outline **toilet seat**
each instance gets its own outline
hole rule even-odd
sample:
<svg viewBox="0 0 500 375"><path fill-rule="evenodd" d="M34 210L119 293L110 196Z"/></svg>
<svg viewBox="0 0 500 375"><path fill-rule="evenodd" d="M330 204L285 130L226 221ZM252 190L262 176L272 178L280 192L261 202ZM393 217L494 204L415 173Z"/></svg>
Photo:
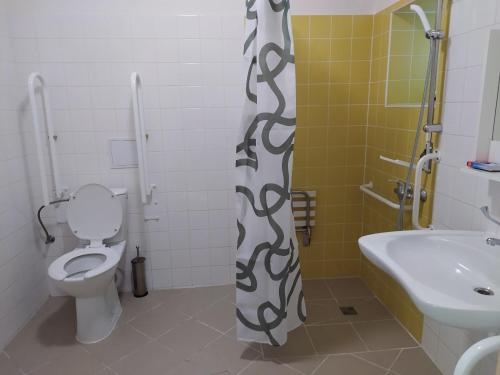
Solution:
<svg viewBox="0 0 500 375"><path fill-rule="evenodd" d="M61 281L74 282L92 278L105 272L114 267L120 261L121 255L108 247L103 247L97 248L91 248L91 247L76 249L57 258L50 266L48 272L51 278L57 281ZM102 257L103 261L88 270L85 266L80 272L68 272L67 267L70 262L86 256L88 257L93 256ZM78 274L78 277L73 275Z"/></svg>

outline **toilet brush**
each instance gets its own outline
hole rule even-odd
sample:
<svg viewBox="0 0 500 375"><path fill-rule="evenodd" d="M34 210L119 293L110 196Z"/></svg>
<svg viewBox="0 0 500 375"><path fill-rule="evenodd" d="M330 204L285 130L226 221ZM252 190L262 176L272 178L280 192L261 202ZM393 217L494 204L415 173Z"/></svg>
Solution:
<svg viewBox="0 0 500 375"><path fill-rule="evenodd" d="M148 295L147 285L146 284L145 257L141 257L139 251L139 247L137 244L136 248L137 256L131 260L132 266L133 290L133 295L138 298Z"/></svg>

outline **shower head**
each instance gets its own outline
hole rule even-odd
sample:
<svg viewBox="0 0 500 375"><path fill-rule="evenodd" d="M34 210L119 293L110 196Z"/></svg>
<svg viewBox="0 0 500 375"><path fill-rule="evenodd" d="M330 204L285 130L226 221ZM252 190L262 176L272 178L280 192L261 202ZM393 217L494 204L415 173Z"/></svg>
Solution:
<svg viewBox="0 0 500 375"><path fill-rule="evenodd" d="M416 13L419 17L422 24L425 32L428 33L431 31L431 27L428 19L424 11L419 5L413 4L409 8Z"/></svg>

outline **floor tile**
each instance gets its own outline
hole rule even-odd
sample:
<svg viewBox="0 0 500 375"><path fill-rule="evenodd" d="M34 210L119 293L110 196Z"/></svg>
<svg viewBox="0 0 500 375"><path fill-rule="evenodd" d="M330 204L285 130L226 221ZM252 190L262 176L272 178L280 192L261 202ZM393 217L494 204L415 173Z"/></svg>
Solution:
<svg viewBox="0 0 500 375"><path fill-rule="evenodd" d="M0 352L0 374L5 375L20 375L22 374L13 361L7 357L4 353Z"/></svg>
<svg viewBox="0 0 500 375"><path fill-rule="evenodd" d="M165 373L165 375L206 375L211 373L207 373L207 368L203 362L196 363L189 361L183 361L180 365L173 369ZM223 370L213 374L222 375L231 375L229 371Z"/></svg>
<svg viewBox="0 0 500 375"><path fill-rule="evenodd" d="M322 355L314 355L316 356L298 357L283 357L279 358L279 361L296 370L304 374L311 375L315 369L318 368L321 363L325 360L326 356Z"/></svg>
<svg viewBox="0 0 500 375"><path fill-rule="evenodd" d="M141 332L152 338L157 338L182 322L188 319L188 316L183 314L175 308L175 305L164 304L138 316L138 317L132 320L129 324Z"/></svg>
<svg viewBox="0 0 500 375"><path fill-rule="evenodd" d="M120 319L120 323L124 323L128 322L134 318L152 309L160 304L158 300L151 296L151 294L145 297L139 298L134 297L132 293L123 293L120 297L121 302L123 311Z"/></svg>
<svg viewBox="0 0 500 375"><path fill-rule="evenodd" d="M315 347L316 351L320 354L327 354L348 353L366 351L367 349L350 324L335 324L337 325L314 326L308 326L307 329Z"/></svg>
<svg viewBox="0 0 500 375"><path fill-rule="evenodd" d="M378 365L385 368L389 369L394 362L396 358L400 352L400 348L395 350L386 350L369 352L361 353L356 353L355 356L360 357L368 361Z"/></svg>
<svg viewBox="0 0 500 375"><path fill-rule="evenodd" d="M136 298L129 294L121 295L123 313L119 325L107 340L91 345L81 345L75 341L75 307L73 298L51 298L0 355L0 375L19 375L26 373L33 375L127 375L131 374L156 375L238 375L264 374L289 375L303 374L308 375L439 375L440 373L414 340L371 293L360 279L304 280L308 317L306 324L289 333L289 341L281 347L238 341L236 337L234 304L236 287L230 286L152 291L146 298ZM339 309L339 305L353 306L359 314L354 316L344 316Z"/></svg>
<svg viewBox="0 0 500 375"><path fill-rule="evenodd" d="M306 301L311 301L317 299L325 299L332 298L333 296L330 291L325 281L323 280L303 280L302 285L303 283L303 290Z"/></svg>
<svg viewBox="0 0 500 375"><path fill-rule="evenodd" d="M228 299L223 299L216 303L203 310L196 315L196 318L202 322L222 332L226 332L230 329L235 326L236 322L236 308Z"/></svg>
<svg viewBox="0 0 500 375"><path fill-rule="evenodd" d="M315 373L315 375L386 375L387 370L379 368L351 355L335 355L327 358L327 359Z"/></svg>
<svg viewBox="0 0 500 375"><path fill-rule="evenodd" d="M28 323L24 329L17 335L5 349L6 354L17 364L15 365L25 372L30 372L42 365L57 359L65 355L79 345L75 339L76 326L75 323L75 310L73 301L69 299L49 299L34 319Z"/></svg>
<svg viewBox="0 0 500 375"><path fill-rule="evenodd" d="M277 361L260 359L262 360L257 360L252 363L245 369L241 373L241 375L260 375L264 374L281 375L302 375L300 372L285 365Z"/></svg>
<svg viewBox="0 0 500 375"><path fill-rule="evenodd" d="M210 342L221 336L222 335L218 332L193 319L192 319L182 323L178 326L160 337L158 341L172 350L176 353L184 358L188 357L195 352L200 350Z"/></svg>
<svg viewBox="0 0 500 375"><path fill-rule="evenodd" d="M236 342L237 341L244 344L248 346L254 350L262 354L262 350L261 345L260 343L239 341L237 338L236 333L236 328L234 327L223 335L226 335L224 336Z"/></svg>
<svg viewBox="0 0 500 375"><path fill-rule="evenodd" d="M345 278L343 279L331 279L325 280L332 293L335 298L340 299L351 298L370 297L374 295L362 280L358 278Z"/></svg>
<svg viewBox="0 0 500 375"><path fill-rule="evenodd" d="M397 348L414 347L418 345L411 336L403 329L399 323L394 320L388 320L384 321L378 321L357 323L353 323L354 327L370 350L379 350Z"/></svg>
<svg viewBox="0 0 500 375"><path fill-rule="evenodd" d="M346 322L347 318L343 315L339 308L338 304L335 300L331 299L324 299L320 300L314 300L306 302L307 315L306 324L320 324L342 322Z"/></svg>
<svg viewBox="0 0 500 375"><path fill-rule="evenodd" d="M234 293L234 286L223 286L221 287L214 287L196 288L185 290L184 293L165 295L162 301L162 306L173 311L174 310L190 317L194 316L202 310L225 298L230 298L231 294Z"/></svg>
<svg viewBox="0 0 500 375"><path fill-rule="evenodd" d="M117 373L110 368L107 367L103 369L95 374L96 375L118 375Z"/></svg>
<svg viewBox="0 0 500 375"><path fill-rule="evenodd" d="M62 357L45 365L40 367L30 374L31 375L93 375L104 369L104 364L82 348L77 347Z"/></svg>
<svg viewBox="0 0 500 375"><path fill-rule="evenodd" d="M288 341L282 346L278 347L265 344L262 345L264 356L266 358L293 357L314 355L315 353L314 348L311 343L306 331L305 327L302 326L288 333Z"/></svg>
<svg viewBox="0 0 500 375"><path fill-rule="evenodd" d="M392 315L389 312L376 298L370 298L360 298L342 299L338 301L339 306L350 306L354 307L358 314L356 315L346 315L345 318L350 321L365 321L378 320L393 319Z"/></svg>
<svg viewBox="0 0 500 375"><path fill-rule="evenodd" d="M115 329L111 335L103 341L93 344L85 345L85 349L92 353L96 357L108 365L129 354L136 350L143 345L144 345L151 340L128 325L124 325Z"/></svg>
<svg viewBox="0 0 500 375"><path fill-rule="evenodd" d="M189 361L199 368L201 367L205 368L206 374L217 374L226 372L230 374L236 374L245 368L254 360L260 356L260 353L252 349L246 344L232 340L225 336L223 336L210 344L199 353L189 358Z"/></svg>
<svg viewBox="0 0 500 375"><path fill-rule="evenodd" d="M141 347L136 351L111 365L112 369L121 375L135 375L139 374L150 375L163 375L173 370L182 363L184 359L170 350L164 347L157 342L151 342Z"/></svg>
<svg viewBox="0 0 500 375"><path fill-rule="evenodd" d="M414 349L403 350L401 354L396 361L391 370L400 374L405 375L419 375L423 374L428 375L441 375L441 373L431 360L428 357L422 349L418 348Z"/></svg>

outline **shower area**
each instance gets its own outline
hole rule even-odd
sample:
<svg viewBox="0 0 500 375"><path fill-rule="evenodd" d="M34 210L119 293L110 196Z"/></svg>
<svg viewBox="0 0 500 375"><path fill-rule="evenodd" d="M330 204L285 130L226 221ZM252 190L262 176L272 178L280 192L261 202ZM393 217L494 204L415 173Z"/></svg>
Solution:
<svg viewBox="0 0 500 375"><path fill-rule="evenodd" d="M400 286L361 255L357 242L361 235L401 229L412 229L412 211L416 164L422 156L434 157L439 144L439 129L425 132L424 125L439 124L446 41L437 38L438 54L431 51L431 43L420 17L411 7L416 5L422 9L433 29L437 17L442 20L437 29L447 29L447 2L417 1L400 1L374 15L294 16L292 20L294 28L297 78L297 127L293 181L293 188L316 191L315 224L310 245L300 248L302 275L306 279L361 277L382 302L419 341L422 336L423 317ZM432 222L433 188L437 164L433 161L425 165L421 178L421 200L416 222L425 228ZM437 60L435 72L428 68L433 53ZM433 113L429 114L429 100L433 100ZM435 87L429 87L432 81L436 82ZM427 77L428 72L436 77ZM405 194L404 186L409 186Z"/></svg>

